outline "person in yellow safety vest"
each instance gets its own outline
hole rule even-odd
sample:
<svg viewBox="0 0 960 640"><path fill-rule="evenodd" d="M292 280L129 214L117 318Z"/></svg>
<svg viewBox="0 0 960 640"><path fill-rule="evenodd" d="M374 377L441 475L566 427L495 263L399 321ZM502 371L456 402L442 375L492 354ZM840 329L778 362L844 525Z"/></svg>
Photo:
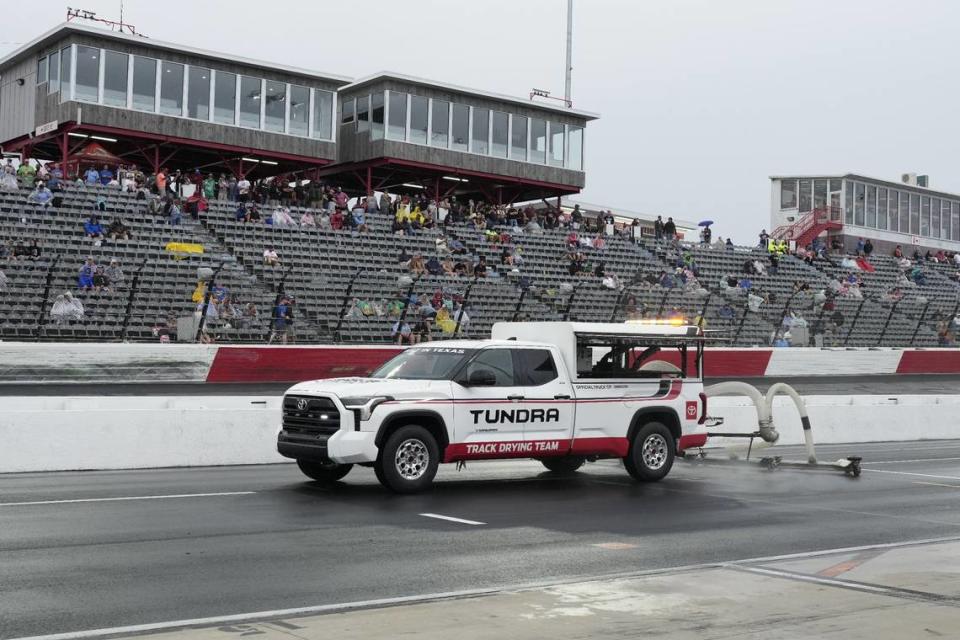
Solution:
<svg viewBox="0 0 960 640"><path fill-rule="evenodd" d="M782 256L788 252L789 248L788 244L786 240L781 240L778 244L777 250L778 256Z"/></svg>
<svg viewBox="0 0 960 640"><path fill-rule="evenodd" d="M772 253L776 252L777 248L777 242L774 238L770 238L767 243L767 247L768 253Z"/></svg>

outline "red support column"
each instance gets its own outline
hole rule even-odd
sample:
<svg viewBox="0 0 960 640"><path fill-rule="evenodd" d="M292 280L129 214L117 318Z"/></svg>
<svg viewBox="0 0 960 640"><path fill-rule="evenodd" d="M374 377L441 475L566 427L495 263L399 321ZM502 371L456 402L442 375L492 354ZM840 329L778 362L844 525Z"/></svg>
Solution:
<svg viewBox="0 0 960 640"><path fill-rule="evenodd" d="M366 170L365 189L365 196L373 196L372 181L372 167L368 166Z"/></svg>
<svg viewBox="0 0 960 640"><path fill-rule="evenodd" d="M439 203L440 201L440 177L436 177L434 183L434 202Z"/></svg>
<svg viewBox="0 0 960 640"><path fill-rule="evenodd" d="M67 165L69 156L68 149L68 145L69 145L67 132L65 132L61 135L59 144L61 153L61 169L64 180L68 179L67 172Z"/></svg>

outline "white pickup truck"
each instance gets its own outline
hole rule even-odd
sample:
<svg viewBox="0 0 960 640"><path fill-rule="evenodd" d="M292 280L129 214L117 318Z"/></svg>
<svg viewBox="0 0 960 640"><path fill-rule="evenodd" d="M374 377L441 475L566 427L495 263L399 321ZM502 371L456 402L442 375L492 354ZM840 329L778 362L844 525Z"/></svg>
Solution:
<svg viewBox="0 0 960 640"><path fill-rule="evenodd" d="M634 479L653 482L666 477L678 452L702 446L706 440L706 399L701 381L704 334L697 326L660 322L621 323L526 322L494 324L491 340L433 342L410 347L364 378L338 378L304 382L289 388L283 400L283 421L277 444L279 453L295 460L308 477L324 483L342 479L354 465L372 466L380 483L394 491L409 494L430 488L439 464L481 459L534 458L554 473L573 473L586 461L619 457Z"/></svg>

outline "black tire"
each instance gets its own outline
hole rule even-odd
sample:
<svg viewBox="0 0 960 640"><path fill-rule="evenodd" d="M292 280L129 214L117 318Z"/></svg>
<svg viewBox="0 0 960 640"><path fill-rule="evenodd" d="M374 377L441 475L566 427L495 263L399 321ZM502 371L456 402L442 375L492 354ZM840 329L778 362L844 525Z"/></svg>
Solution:
<svg viewBox="0 0 960 640"><path fill-rule="evenodd" d="M578 470L585 462L585 458L581 456L565 456L561 457L541 458L540 462L551 472L562 475L567 475L572 474Z"/></svg>
<svg viewBox="0 0 960 640"><path fill-rule="evenodd" d="M631 444L629 452L623 460L625 467L632 477L639 481L646 482L653 482L661 480L669 473L675 458L675 440L673 435L666 426L659 422L648 422L638 430Z"/></svg>
<svg viewBox="0 0 960 640"><path fill-rule="evenodd" d="M385 487L397 493L407 494L420 492L430 488L437 471L439 463L439 447L433 435L424 427L417 425L406 425L393 432L380 449L376 465L377 477Z"/></svg>
<svg viewBox="0 0 960 640"><path fill-rule="evenodd" d="M305 475L318 482L325 483L330 483L338 481L347 475L352 468L353 464L340 464L333 462L321 462L302 460L297 460L297 464L300 469Z"/></svg>

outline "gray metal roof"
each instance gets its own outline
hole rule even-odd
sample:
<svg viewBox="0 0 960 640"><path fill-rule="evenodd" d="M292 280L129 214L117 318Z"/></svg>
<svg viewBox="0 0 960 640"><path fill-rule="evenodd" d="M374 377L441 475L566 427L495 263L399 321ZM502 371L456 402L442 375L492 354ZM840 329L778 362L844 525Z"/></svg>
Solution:
<svg viewBox="0 0 960 640"><path fill-rule="evenodd" d="M8 66L22 58L73 33L88 35L103 39L130 43L152 48L184 53L226 62L285 72L291 74L344 84L351 82L351 77L288 66L266 61L245 58L240 56L201 49L108 30L72 22L65 22L48 31L37 38L15 50L0 60L0 74Z"/></svg>
<svg viewBox="0 0 960 640"><path fill-rule="evenodd" d="M596 113L536 102L529 99L490 92L398 73L387 71L382 71L359 79L340 88L341 91L349 91L383 80L395 80L405 83L443 89L453 92L485 98L497 101L520 105L525 107L564 114L582 118L586 120L593 120L601 117Z"/></svg>

